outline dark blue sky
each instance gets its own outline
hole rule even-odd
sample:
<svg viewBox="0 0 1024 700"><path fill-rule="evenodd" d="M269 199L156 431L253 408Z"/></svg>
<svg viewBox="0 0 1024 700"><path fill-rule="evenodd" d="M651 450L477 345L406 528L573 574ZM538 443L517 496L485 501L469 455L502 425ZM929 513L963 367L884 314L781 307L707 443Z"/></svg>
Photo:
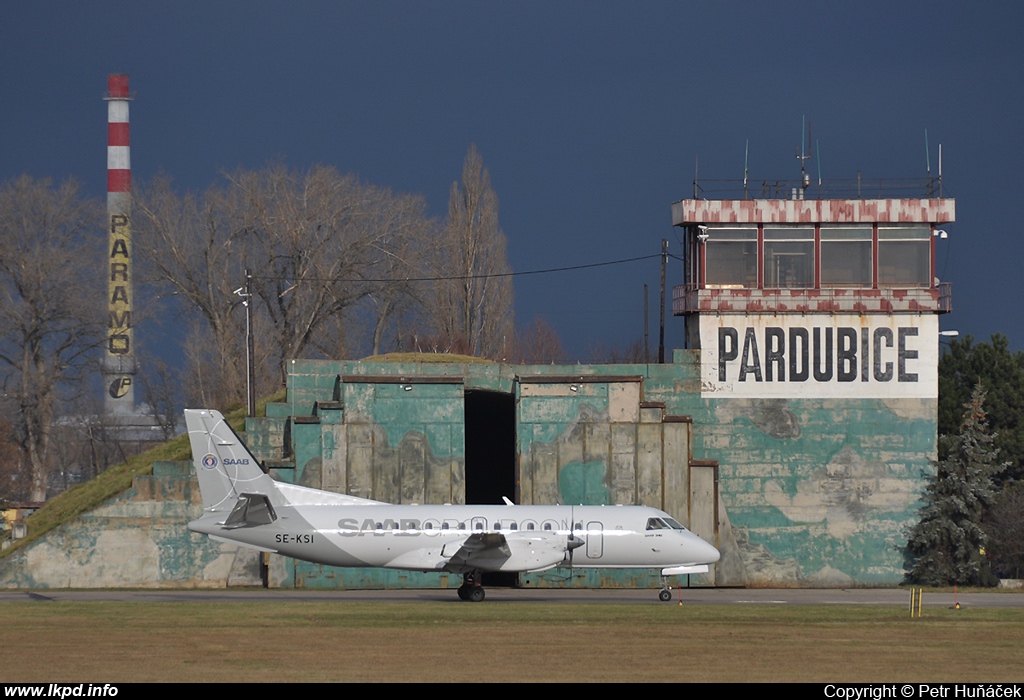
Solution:
<svg viewBox="0 0 1024 700"><path fill-rule="evenodd" d="M955 311L941 323L984 340L996 331L1008 335L1015 349L1024 349L1022 249L1013 218L1020 195L1024 101L1024 3L889 2L827 3L769 2L218 2L30 2L0 4L0 180L21 175L81 180L86 194L102 198L105 191L106 104L101 99L109 72L128 72L136 99L131 105L133 174L137 181L165 171L181 188L205 189L223 169L256 168L279 159L300 170L319 162L393 189L425 194L433 213L441 217L470 142L476 144L492 177L513 270L521 271L656 254L664 237L680 252L669 205L690 195L696 157L702 178L741 178L746 140L752 179L797 178L800 168L794 156L804 115L812 122L824 179L925 176L925 129L934 172L942 143L945 193L957 199L957 220L938 252L938 275L953 282ZM521 324L541 314L556 328L568 350L587 361L594 343L620 347L642 334L643 283L651 285L651 343L656 346L658 261L649 261L588 271L516 278L516 311ZM682 320L668 316L668 346L682 346ZM680 263L670 261L669 286L681 282Z"/></svg>

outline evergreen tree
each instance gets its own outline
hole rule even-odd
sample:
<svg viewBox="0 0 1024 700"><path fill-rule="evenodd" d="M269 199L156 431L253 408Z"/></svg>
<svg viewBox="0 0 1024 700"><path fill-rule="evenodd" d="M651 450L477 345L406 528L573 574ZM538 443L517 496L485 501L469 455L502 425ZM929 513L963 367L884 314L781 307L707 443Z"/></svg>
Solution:
<svg viewBox="0 0 1024 700"><path fill-rule="evenodd" d="M1007 463L1008 468L995 476L997 485L1024 479L1024 351L1011 351L1008 337L995 333L989 342L976 343L970 335L962 339L953 338L942 354L939 363L939 388L938 429L939 435L954 435L959 430L963 407L970 397L975 386L979 383L986 387L986 411L988 423L1000 455ZM939 458L944 460L946 443L940 441Z"/></svg>
<svg viewBox="0 0 1024 700"><path fill-rule="evenodd" d="M935 480L926 488L920 521L910 532L906 551L909 567L908 580L913 583L936 586L951 585L988 585L993 581L983 553L988 540L982 525L983 514L993 502L995 495L993 476L1006 468L1006 464L996 462L998 451L993 445L994 439L988 432L984 407L985 393L979 383L966 404L958 435L942 436L945 458L938 462Z"/></svg>
<svg viewBox="0 0 1024 700"><path fill-rule="evenodd" d="M1016 482L999 492L994 504L989 510L985 523L990 545L988 551L993 572L1001 578L1024 579L1024 482Z"/></svg>

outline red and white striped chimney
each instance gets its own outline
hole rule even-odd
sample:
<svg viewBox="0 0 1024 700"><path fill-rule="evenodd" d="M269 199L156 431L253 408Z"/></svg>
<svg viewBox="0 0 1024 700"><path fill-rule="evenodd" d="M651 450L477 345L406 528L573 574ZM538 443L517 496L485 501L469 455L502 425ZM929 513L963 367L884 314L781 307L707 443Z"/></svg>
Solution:
<svg viewBox="0 0 1024 700"><path fill-rule="evenodd" d="M130 193L131 187L129 119L129 76L125 74L110 74L108 78L108 91L105 98L108 103L108 141L107 158L108 180L108 196L117 193Z"/></svg>
<svg viewBox="0 0 1024 700"><path fill-rule="evenodd" d="M108 301L109 315L106 352L103 370L105 377L105 407L108 414L135 413L134 390L135 363L132 326L131 194L130 144L129 131L129 83L127 74L110 74L108 78L108 91L104 99L108 102L107 193L108 223Z"/></svg>

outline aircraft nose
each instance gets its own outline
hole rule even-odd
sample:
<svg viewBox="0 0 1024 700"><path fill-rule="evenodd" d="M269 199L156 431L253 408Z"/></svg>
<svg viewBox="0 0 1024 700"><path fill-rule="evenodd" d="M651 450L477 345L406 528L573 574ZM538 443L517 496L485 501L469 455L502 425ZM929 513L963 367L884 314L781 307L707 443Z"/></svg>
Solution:
<svg viewBox="0 0 1024 700"><path fill-rule="evenodd" d="M695 560L701 563L713 564L719 561L721 556L719 550L702 538L691 533L687 533L693 536L691 546L695 554Z"/></svg>
<svg viewBox="0 0 1024 700"><path fill-rule="evenodd" d="M720 551L712 545L704 541L703 543L706 549L706 563L711 564L718 562L721 556Z"/></svg>

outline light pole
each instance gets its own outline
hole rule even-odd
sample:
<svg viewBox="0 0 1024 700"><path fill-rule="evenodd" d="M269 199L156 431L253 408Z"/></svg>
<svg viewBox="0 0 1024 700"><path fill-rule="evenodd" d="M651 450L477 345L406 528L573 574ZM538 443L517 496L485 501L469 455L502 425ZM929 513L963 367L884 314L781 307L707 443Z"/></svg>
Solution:
<svg viewBox="0 0 1024 700"><path fill-rule="evenodd" d="M254 378L254 366L253 362L254 352L254 343L251 320L251 287L252 275L247 267L245 273L246 281L244 287L236 289L234 293L242 298L246 311L246 367L247 389L247 409L249 417L255 417L256 409Z"/></svg>

